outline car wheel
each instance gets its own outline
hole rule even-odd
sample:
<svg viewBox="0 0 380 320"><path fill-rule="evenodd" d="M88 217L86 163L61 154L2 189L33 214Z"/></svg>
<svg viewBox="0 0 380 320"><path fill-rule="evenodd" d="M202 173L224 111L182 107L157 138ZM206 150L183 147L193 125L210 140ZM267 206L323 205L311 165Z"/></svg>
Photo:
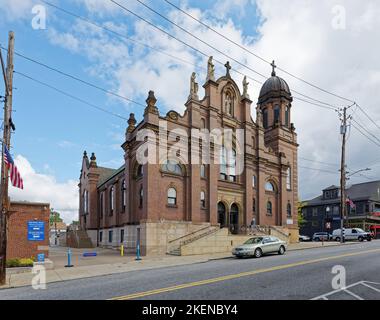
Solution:
<svg viewBox="0 0 380 320"><path fill-rule="evenodd" d="M358 237L359 242L363 242L364 240L364 238L360 236L359 239Z"/></svg>
<svg viewBox="0 0 380 320"><path fill-rule="evenodd" d="M371 236L370 238L369 236L367 239L368 242L371 242L372 240Z"/></svg>
<svg viewBox="0 0 380 320"><path fill-rule="evenodd" d="M336 242L340 242L340 237L336 237L335 241L336 239Z"/></svg>
<svg viewBox="0 0 380 320"><path fill-rule="evenodd" d="M262 255L262 250L259 248L255 250L254 254L255 258L260 258Z"/></svg>
<svg viewBox="0 0 380 320"><path fill-rule="evenodd" d="M320 237L319 239L318 237L314 239L314 241L319 242L320 241Z"/></svg>
<svg viewBox="0 0 380 320"><path fill-rule="evenodd" d="M278 253L279 255L283 255L285 252L285 247L284 246L280 246Z"/></svg>
<svg viewBox="0 0 380 320"><path fill-rule="evenodd" d="M299 242L303 242L303 241L302 237L300 240L299 238Z"/></svg>

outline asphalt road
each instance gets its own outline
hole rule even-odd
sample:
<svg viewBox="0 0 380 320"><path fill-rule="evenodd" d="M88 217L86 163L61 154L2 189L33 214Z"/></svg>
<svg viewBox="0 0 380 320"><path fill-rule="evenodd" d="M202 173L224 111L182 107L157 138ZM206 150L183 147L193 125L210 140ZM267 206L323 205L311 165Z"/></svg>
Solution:
<svg viewBox="0 0 380 320"><path fill-rule="evenodd" d="M225 259L183 266L131 272L106 276L47 284L47 290L35 290L29 287L0 290L0 299L4 300L13 299L29 299L36 300L57 299L61 300L70 299L109 299L113 298L128 299L169 299L194 300L224 299L228 300L297 299L312 299L318 297L322 299L380 299L380 241L373 241L339 247L334 247L288 252L283 256L273 255L264 257L260 259ZM346 273L346 286L353 285L344 291L333 292L332 281L333 277L332 268L338 265L344 266Z"/></svg>

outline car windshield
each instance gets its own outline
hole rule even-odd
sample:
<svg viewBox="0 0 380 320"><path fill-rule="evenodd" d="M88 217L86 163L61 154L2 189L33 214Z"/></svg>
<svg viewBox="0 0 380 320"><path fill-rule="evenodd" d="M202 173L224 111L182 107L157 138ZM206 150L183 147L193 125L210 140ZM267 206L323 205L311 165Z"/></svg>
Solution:
<svg viewBox="0 0 380 320"><path fill-rule="evenodd" d="M244 244L257 244L262 242L263 238L261 237L254 237L256 238L252 238L246 241Z"/></svg>

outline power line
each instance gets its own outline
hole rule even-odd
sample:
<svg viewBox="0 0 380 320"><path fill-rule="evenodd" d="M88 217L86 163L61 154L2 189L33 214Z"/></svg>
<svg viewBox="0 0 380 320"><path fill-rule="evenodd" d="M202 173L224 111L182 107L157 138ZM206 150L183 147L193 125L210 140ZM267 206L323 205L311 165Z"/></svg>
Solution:
<svg viewBox="0 0 380 320"><path fill-rule="evenodd" d="M376 141L372 139L367 135L360 129L353 124L351 125L360 133L370 141L372 142L379 147L380 147L380 144L376 142Z"/></svg>
<svg viewBox="0 0 380 320"><path fill-rule="evenodd" d="M215 33L222 37L229 42L234 44L248 53L268 64L271 64L271 62L267 60L243 46L219 32L210 26L198 19L193 16L184 10L167 0L163 0L192 19L196 21ZM311 83L311 82L305 80L277 66L277 69L298 80L310 86L323 92L341 99L351 103L355 101L329 91ZM143 4L141 0L137 0L138 2Z"/></svg>
<svg viewBox="0 0 380 320"><path fill-rule="evenodd" d="M202 51L187 43L183 40L179 39L170 33L151 22L140 15L129 9L118 2L114 0L108 0L110 1L122 9L146 23L156 29L186 46L190 48L196 52L208 58L210 56ZM218 52L242 66L259 75L267 79L267 77L253 69L238 61L232 57L226 54L222 51L212 46L206 42L195 36L188 31L145 4L143 5L148 8L162 17L185 32L194 37L214 50ZM311 97L296 91L292 90L293 92L316 102L330 107L331 110L338 110L338 107L333 105ZM263 84L263 82L249 76L246 77L251 80L260 84ZM233 71L245 77L245 74L238 70L232 68ZM225 65L223 62L216 59L214 59L217 63L223 66ZM302 101L302 99L298 98L297 99Z"/></svg>
<svg viewBox="0 0 380 320"><path fill-rule="evenodd" d="M367 129L360 123L354 119L351 120L354 122L369 135L373 137L375 139L380 143L380 139L375 135Z"/></svg>
<svg viewBox="0 0 380 320"><path fill-rule="evenodd" d="M81 103L103 112L119 118L128 121L128 119L127 118L120 115L111 111L105 109L89 102L83 99L73 95L60 89L49 84L36 79L32 77L21 72L15 71L14 72L14 73L19 75L36 83L49 88L59 93L77 101L81 102Z"/></svg>
<svg viewBox="0 0 380 320"><path fill-rule="evenodd" d="M145 43L138 41L111 29L103 26L87 18L78 15L65 9L44 0L40 0L41 2L54 8L61 11L66 14L81 20L89 24L97 27L115 35L119 37L127 40L142 46L144 46L152 50L167 56L171 58L195 67L199 69L205 70L207 69L198 65L186 60L168 53L165 51L151 46ZM312 102L296 96L293 96L293 98L315 106L322 108L334 110L337 108L334 106L314 98L308 96L294 90L291 91L298 94L306 98L311 99L316 102ZM261 81L248 77L252 80L260 84L264 84ZM239 73L242 75L244 73Z"/></svg>
<svg viewBox="0 0 380 320"><path fill-rule="evenodd" d="M302 157L299 157L299 159L310 162L318 163L323 164L329 166L337 167L337 164L336 164L325 162L314 160Z"/></svg>
<svg viewBox="0 0 380 320"><path fill-rule="evenodd" d="M31 58L17 52L14 54L24 59L34 63L43 67L50 70L67 77L79 82L93 88L106 93L127 101L138 105L141 106L145 107L146 106L142 104L124 96L120 95L116 93L89 82L80 78L67 73L56 68ZM0 49L6 50L4 47L0 46Z"/></svg>
<svg viewBox="0 0 380 320"><path fill-rule="evenodd" d="M76 18L96 27L100 29L104 30L117 36L120 38L122 38L134 43L148 48L171 58L193 66L200 69L207 69L197 65L191 62L181 58L173 55L165 51L158 48L153 47L143 42L134 39L109 28L101 25L85 17L76 14L63 8L44 0L40 0L41 2L58 10L66 14Z"/></svg>
<svg viewBox="0 0 380 320"><path fill-rule="evenodd" d="M371 118L365 110L364 112L364 110L360 105L356 104L356 105L359 109L360 111L361 109L362 113L364 113L367 118L379 129L380 129L380 126L374 121L372 117Z"/></svg>
<svg viewBox="0 0 380 320"><path fill-rule="evenodd" d="M340 172L338 171L334 172L334 171L322 169L319 169L310 167L302 166L297 166L300 168L310 170L322 172L334 174L338 174Z"/></svg>

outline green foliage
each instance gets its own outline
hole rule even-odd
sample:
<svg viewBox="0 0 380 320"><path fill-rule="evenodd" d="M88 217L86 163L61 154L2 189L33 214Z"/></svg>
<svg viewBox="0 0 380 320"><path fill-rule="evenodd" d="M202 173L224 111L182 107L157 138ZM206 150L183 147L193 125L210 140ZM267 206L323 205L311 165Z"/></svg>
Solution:
<svg viewBox="0 0 380 320"><path fill-rule="evenodd" d="M299 201L297 204L298 220L298 225L300 228L304 226L307 222L303 215L302 210L307 204L308 203Z"/></svg>
<svg viewBox="0 0 380 320"><path fill-rule="evenodd" d="M25 267L33 267L34 259L35 258L23 258L21 259L10 259L6 261L6 267L8 268Z"/></svg>
<svg viewBox="0 0 380 320"><path fill-rule="evenodd" d="M63 222L63 220L64 219L60 218L60 213L59 213L55 211L51 210L50 215L50 225L53 225L56 221L57 223L59 222Z"/></svg>

